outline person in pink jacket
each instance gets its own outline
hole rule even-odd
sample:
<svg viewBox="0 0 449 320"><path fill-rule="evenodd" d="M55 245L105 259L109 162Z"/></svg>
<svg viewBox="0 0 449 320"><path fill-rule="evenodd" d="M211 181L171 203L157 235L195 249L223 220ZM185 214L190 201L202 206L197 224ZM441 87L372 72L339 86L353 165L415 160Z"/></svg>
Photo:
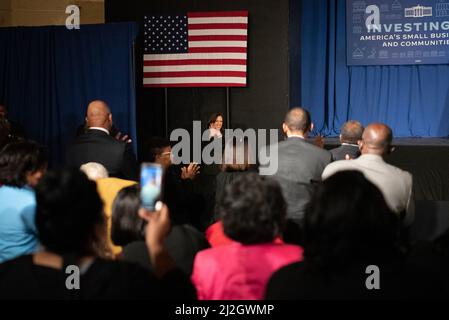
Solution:
<svg viewBox="0 0 449 320"><path fill-rule="evenodd" d="M274 180L263 178L251 173L240 177L227 186L221 199L219 209L225 235L235 242L230 244L209 249L199 252L195 257L192 280L197 290L198 298L202 300L263 300L267 283L272 274L280 268L288 264L302 260L302 248L298 246L280 243L274 240L280 236L286 219L286 204L279 186Z"/></svg>

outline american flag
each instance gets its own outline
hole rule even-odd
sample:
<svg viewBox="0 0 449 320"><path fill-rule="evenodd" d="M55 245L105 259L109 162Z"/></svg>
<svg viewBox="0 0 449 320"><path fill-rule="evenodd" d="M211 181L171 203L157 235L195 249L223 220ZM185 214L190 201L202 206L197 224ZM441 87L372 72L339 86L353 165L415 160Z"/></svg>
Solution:
<svg viewBox="0 0 449 320"><path fill-rule="evenodd" d="M247 45L248 11L226 11L224 12L191 12L184 14L145 16L144 53L144 74L143 83L145 87L245 87L247 71Z"/></svg>

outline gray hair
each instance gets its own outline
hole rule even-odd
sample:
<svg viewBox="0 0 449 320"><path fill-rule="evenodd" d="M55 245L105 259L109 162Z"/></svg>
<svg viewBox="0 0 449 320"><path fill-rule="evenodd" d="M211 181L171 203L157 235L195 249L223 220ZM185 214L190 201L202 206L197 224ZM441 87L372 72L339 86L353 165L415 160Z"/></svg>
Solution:
<svg viewBox="0 0 449 320"><path fill-rule="evenodd" d="M81 165L80 170L86 174L89 179L95 181L102 178L108 178L108 172L107 170L102 164L94 162L91 162Z"/></svg>
<svg viewBox="0 0 449 320"><path fill-rule="evenodd" d="M350 121L345 122L342 127L340 132L341 136L341 141L347 143L357 144L358 141L362 139L362 136L364 128L363 127L359 121L352 120L348 120Z"/></svg>

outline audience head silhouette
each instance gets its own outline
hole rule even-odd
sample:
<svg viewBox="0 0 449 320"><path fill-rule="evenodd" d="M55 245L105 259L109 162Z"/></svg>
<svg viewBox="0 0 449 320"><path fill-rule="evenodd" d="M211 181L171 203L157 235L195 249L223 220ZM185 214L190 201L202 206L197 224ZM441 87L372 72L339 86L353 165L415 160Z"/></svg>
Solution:
<svg viewBox="0 0 449 320"><path fill-rule="evenodd" d="M309 112L301 107L296 107L289 110L286 115L284 121L283 125L283 129L284 133L288 136L293 135L300 135L306 137L308 133L313 129L313 125L311 121L311 117Z"/></svg>
<svg viewBox="0 0 449 320"><path fill-rule="evenodd" d="M145 146L144 157L144 161L153 162L160 164L166 170L171 164L171 148L170 141L164 138L160 137L152 137L146 141Z"/></svg>
<svg viewBox="0 0 449 320"><path fill-rule="evenodd" d="M35 187L46 171L47 163L47 156L44 148L36 143L24 141L25 142L16 142L6 145L0 154L0 185L5 185L17 187L23 187L27 185L33 187Z"/></svg>
<svg viewBox="0 0 449 320"><path fill-rule="evenodd" d="M391 146L393 135L391 128L386 125L382 123L373 123L368 125L363 132L362 139L359 144L360 150L362 154L374 154L383 156L392 151Z"/></svg>
<svg viewBox="0 0 449 320"><path fill-rule="evenodd" d="M342 143L357 144L359 140L361 140L364 129L360 122L358 121L352 120L348 120L350 121L345 122L342 127L340 133L340 142Z"/></svg>
<svg viewBox="0 0 449 320"><path fill-rule="evenodd" d="M223 223L224 233L231 239L244 244L251 244L271 242L280 234L285 224L286 214L286 204L279 185L273 180L261 177L255 173L250 173L237 177L231 184L226 187L219 205L219 210Z"/></svg>
<svg viewBox="0 0 449 320"><path fill-rule="evenodd" d="M96 255L97 244L101 243L105 226L103 212L103 204L97 192L97 187L94 181L89 180L85 174L78 170L67 170L48 172L36 188L36 224L40 241L46 250L61 255L73 255L77 257Z"/></svg>
<svg viewBox="0 0 449 320"><path fill-rule="evenodd" d="M108 106L104 101L98 100L93 100L89 105L87 110L86 121L88 128L95 127L103 128L107 130L111 130L112 126L112 115L110 110Z"/></svg>
<svg viewBox="0 0 449 320"><path fill-rule="evenodd" d="M391 258L396 252L398 219L396 215L389 209L379 189L366 179L363 174L357 171L342 171L336 173L322 183L317 189L306 209L304 233L305 233L304 248L305 261L310 268L316 270L325 269L329 271L339 271L353 263L382 262Z"/></svg>
<svg viewBox="0 0 449 320"><path fill-rule="evenodd" d="M135 185L121 189L118 193L113 203L112 212L111 237L113 242L115 245L124 246L132 242L144 240L144 234L146 223L147 222L139 217L138 212L141 205L139 194L139 187Z"/></svg>

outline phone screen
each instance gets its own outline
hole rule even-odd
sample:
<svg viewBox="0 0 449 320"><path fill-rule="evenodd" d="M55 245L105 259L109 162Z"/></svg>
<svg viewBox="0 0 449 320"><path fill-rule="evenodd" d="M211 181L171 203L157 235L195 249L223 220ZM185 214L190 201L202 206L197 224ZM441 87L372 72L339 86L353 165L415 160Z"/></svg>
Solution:
<svg viewBox="0 0 449 320"><path fill-rule="evenodd" d="M156 202L161 199L163 170L159 164L149 163L143 163L141 166L141 173L140 178L141 188L141 192L140 194L142 207L150 211L154 211Z"/></svg>

